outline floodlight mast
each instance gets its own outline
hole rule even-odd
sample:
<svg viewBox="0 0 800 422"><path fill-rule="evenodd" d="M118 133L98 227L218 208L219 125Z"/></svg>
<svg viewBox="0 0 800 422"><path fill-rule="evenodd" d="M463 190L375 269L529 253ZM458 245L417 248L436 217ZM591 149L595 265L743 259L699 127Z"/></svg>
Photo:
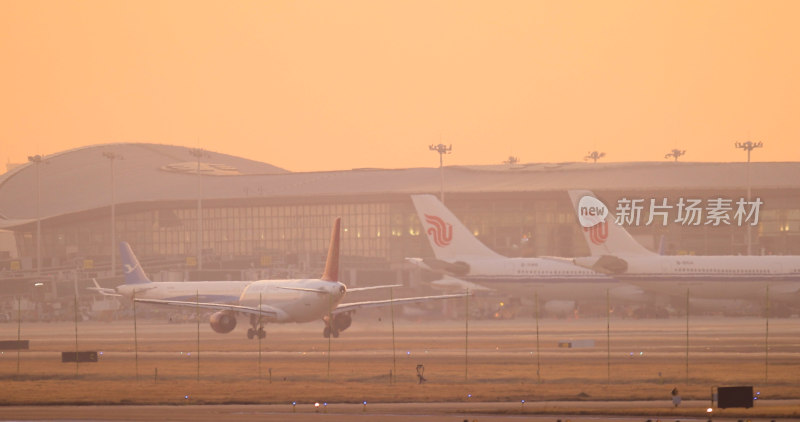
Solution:
<svg viewBox="0 0 800 422"><path fill-rule="evenodd" d="M594 164L596 164L597 160L605 156L605 152L591 151L584 158L585 161L591 159L592 159Z"/></svg>
<svg viewBox="0 0 800 422"><path fill-rule="evenodd" d="M111 196L111 223L110 242L111 246L110 250L111 260L111 277L115 276L116 272L116 248L115 217L115 185L114 162L115 160L125 158L121 155L108 151L103 151L102 156L110 161L110 174Z"/></svg>
<svg viewBox="0 0 800 422"><path fill-rule="evenodd" d="M196 169L198 190L197 203L197 215L198 219L197 228L197 269L202 271L202 246L203 242L202 221L202 183L200 167L200 161L202 157L206 155L204 150L201 148L190 148L189 153L196 158Z"/></svg>
<svg viewBox="0 0 800 422"><path fill-rule="evenodd" d="M435 145L431 144L429 147L429 150L438 152L440 156L440 199L443 205L445 201L444 196L444 185L443 162L443 155L451 153L452 149L452 145L447 145L441 144Z"/></svg>
<svg viewBox="0 0 800 422"><path fill-rule="evenodd" d="M671 157L674 158L674 161L677 162L679 157L685 155L686 151L687 150L672 149L670 153L666 154L664 158L667 159Z"/></svg>
<svg viewBox="0 0 800 422"><path fill-rule="evenodd" d="M747 163L746 167L747 181L747 200L749 204L751 200L751 180L750 171L751 153L753 149L759 148L763 148L763 142L758 142L747 141L745 142L735 142L735 147L747 151ZM751 224L747 224L747 255L752 255L752 247Z"/></svg>
<svg viewBox="0 0 800 422"><path fill-rule="evenodd" d="M35 165L36 191L36 246L37 276L41 274L41 228L40 205L40 165L43 161L43 157L38 154L33 156L28 156L28 161Z"/></svg>

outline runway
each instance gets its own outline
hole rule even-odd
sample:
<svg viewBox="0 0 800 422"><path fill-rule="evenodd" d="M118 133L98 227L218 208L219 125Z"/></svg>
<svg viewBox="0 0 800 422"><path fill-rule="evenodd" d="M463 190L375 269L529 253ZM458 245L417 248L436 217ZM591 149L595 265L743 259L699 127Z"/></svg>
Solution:
<svg viewBox="0 0 800 422"><path fill-rule="evenodd" d="M507 421L576 422L607 421L611 422L652 421L706 421L712 418L716 421L739 421L743 416L722 417L705 413L708 402L698 401L683 402L680 409L674 409L669 401L649 401L645 402L556 402L518 403L398 403L352 404L330 403L326 406L309 403L294 406L290 404L280 405L130 406L74 406L12 407L2 408L2 420L48 420L59 421L82 420L135 421L212 421L227 420L250 421L284 421L289 420L298 422L315 421L337 422L360 421L398 421L437 422L470 421L480 422ZM795 400L788 402L759 403L757 411L744 412L755 416L744 416L751 422L773 420L768 415L770 408L776 406L799 406L800 402ZM641 413L632 413L627 409L635 409ZM781 418L781 420L800 420L796 418Z"/></svg>
<svg viewBox="0 0 800 422"><path fill-rule="evenodd" d="M397 319L393 336L390 320L382 313L365 313L338 339L321 338L321 323L267 326L268 337L261 342L246 339L241 326L228 335L214 333L205 322L168 323L162 320L138 320L134 333L133 321L77 323L77 349L100 351L99 363L60 363L61 351L76 350L75 323L22 323L22 338L31 340L31 350L20 353L18 373L16 351L0 353L0 419L51 420L217 420L223 418L245 420L373 420L379 414L381 420L527 420L546 413L543 420L569 419L575 422L581 414L634 419L698 418L704 420L714 386L753 385L760 399L752 409L715 410L715 421L729 417L797 418L800 365L800 322L796 319L770 319L752 318L713 318L650 320L596 319L531 319L470 321L468 330L464 321ZM17 323L0 324L3 339L16 338ZM670 402L670 390L676 386L685 400L676 410ZM328 407L314 408L313 403L327 401ZM419 384L419 366L426 381Z"/></svg>

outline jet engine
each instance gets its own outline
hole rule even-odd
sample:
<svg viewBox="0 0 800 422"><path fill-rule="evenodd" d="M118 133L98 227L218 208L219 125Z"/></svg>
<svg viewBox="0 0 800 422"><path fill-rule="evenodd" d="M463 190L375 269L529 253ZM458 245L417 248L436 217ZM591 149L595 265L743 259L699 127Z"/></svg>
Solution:
<svg viewBox="0 0 800 422"><path fill-rule="evenodd" d="M451 262L435 259L425 258L422 263L433 271L438 272L443 272L459 276L463 276L469 274L470 270L469 264L461 261Z"/></svg>
<svg viewBox="0 0 800 422"><path fill-rule="evenodd" d="M626 272L628 268L628 265L626 261L620 258L610 255L603 255L599 257L580 257L573 260L575 264L585 268L591 269L600 273L607 274L621 274Z"/></svg>
<svg viewBox="0 0 800 422"><path fill-rule="evenodd" d="M219 311L214 313L210 317L210 324L212 328L215 332L225 334L230 332L236 327L237 321L234 312L230 311Z"/></svg>
<svg viewBox="0 0 800 422"><path fill-rule="evenodd" d="M334 316L333 323L333 328L338 332L344 331L346 329L350 326L352 322L352 316L348 313L342 313Z"/></svg>

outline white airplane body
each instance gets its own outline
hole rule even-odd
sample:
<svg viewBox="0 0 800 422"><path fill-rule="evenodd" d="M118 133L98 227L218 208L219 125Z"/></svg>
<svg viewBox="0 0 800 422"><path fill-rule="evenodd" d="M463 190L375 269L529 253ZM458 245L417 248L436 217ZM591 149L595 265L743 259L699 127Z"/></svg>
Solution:
<svg viewBox="0 0 800 422"><path fill-rule="evenodd" d="M348 290L343 282L338 281L339 263L340 219L336 218L324 273L320 279L264 280L248 283L241 293L235 304L204 302L197 300L164 300L136 298L136 302L193 309L203 309L215 311L209 319L213 331L226 334L234 329L238 317L249 317L252 328L247 331L248 338L265 336L263 323L302 323L321 319L326 323L322 335L338 337L339 333L349 327L352 321L351 315L355 310L364 308L412 303L441 299L464 297L463 294L444 295L349 303L341 303ZM349 290L352 291L391 287L395 286L379 286Z"/></svg>
<svg viewBox="0 0 800 422"><path fill-rule="evenodd" d="M696 256L692 255L664 256L648 250L635 241L625 229L618 225L610 211L598 225L584 229L584 234L592 256L573 259L576 264L612 275L616 278L638 286L649 292L674 296L685 295L688 287L692 296L714 299L737 299L756 300L765 296L767 284L770 289L770 299L798 303L800 291L800 256ZM568 191L578 216L582 212L579 206L580 199L588 196L595 197L591 191Z"/></svg>
<svg viewBox="0 0 800 422"><path fill-rule="evenodd" d="M434 252L435 259L419 258L406 258L406 260L423 268L438 272L463 280L462 284L471 284L476 289L491 289L519 295L531 295L535 293L544 300L594 300L605 297L608 291L615 299L636 301L640 299L641 290L633 286L622 284L612 277L589 269L574 265L570 259L560 258L508 258L493 251L481 243L434 195L411 195L412 201L417 211L423 230Z"/></svg>
<svg viewBox="0 0 800 422"><path fill-rule="evenodd" d="M152 282L145 274L138 260L127 242L120 242L120 253L125 283L114 288L102 288L94 280L95 286L89 289L108 296L120 296L130 299L134 298L185 301L195 301L231 303L236 303L244 290L251 282L247 281L197 281L175 282Z"/></svg>

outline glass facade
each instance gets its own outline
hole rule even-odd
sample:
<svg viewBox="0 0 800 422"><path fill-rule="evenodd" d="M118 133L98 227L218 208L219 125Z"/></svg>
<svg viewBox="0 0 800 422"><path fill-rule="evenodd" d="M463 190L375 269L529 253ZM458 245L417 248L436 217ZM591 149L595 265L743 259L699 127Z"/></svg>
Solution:
<svg viewBox="0 0 800 422"><path fill-rule="evenodd" d="M342 216L342 256L353 265L366 267L402 263L405 257L431 256L431 251L424 236L420 236L420 225L408 195L387 194L382 199L342 202L334 197L329 204L318 198L310 198L311 203L272 204L252 198L236 203L207 200L202 205L202 246L204 258L219 261L245 259L257 267L302 260L316 265L324 260L333 220ZM482 242L499 253L508 256L586 256L588 252L568 198L563 192L448 194L447 205ZM116 207L116 238L130 242L139 257L189 258L197 255L197 202L184 202L179 204L123 204ZM76 259L92 258L101 265L110 261L110 210L106 208L58 220L47 220L42 223L42 254L45 267L70 265ZM746 229L732 224L717 227L705 224L690 227L671 223L665 226L657 224L628 226L629 233L651 250L662 246L666 254L740 254L746 252ZM753 254L800 254L800 198L779 192L761 194L765 204L761 211L759 225L752 227ZM36 257L35 224L30 224L16 233L19 252L22 257ZM612 201L626 195L610 192L599 196ZM667 195L669 201L677 201L678 194ZM700 191L696 196L709 196Z"/></svg>

